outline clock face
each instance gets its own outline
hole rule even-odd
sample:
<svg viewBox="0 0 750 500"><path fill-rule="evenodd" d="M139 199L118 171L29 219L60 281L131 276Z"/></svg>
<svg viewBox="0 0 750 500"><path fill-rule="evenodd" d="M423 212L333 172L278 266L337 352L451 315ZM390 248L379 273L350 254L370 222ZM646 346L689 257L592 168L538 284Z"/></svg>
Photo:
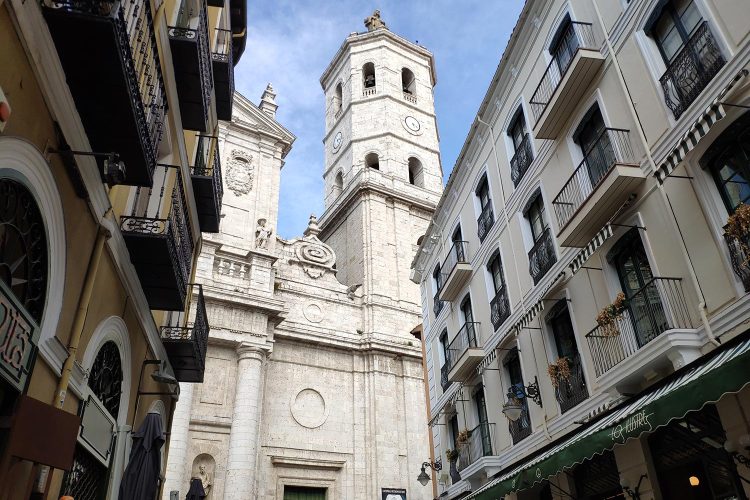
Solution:
<svg viewBox="0 0 750 500"><path fill-rule="evenodd" d="M337 151L340 147L342 143L342 133L340 130L335 136L333 140L333 149Z"/></svg>
<svg viewBox="0 0 750 500"><path fill-rule="evenodd" d="M407 116L404 120L404 122L407 128L408 129L414 132L418 132L420 130L421 126L420 122L415 118L411 116Z"/></svg>

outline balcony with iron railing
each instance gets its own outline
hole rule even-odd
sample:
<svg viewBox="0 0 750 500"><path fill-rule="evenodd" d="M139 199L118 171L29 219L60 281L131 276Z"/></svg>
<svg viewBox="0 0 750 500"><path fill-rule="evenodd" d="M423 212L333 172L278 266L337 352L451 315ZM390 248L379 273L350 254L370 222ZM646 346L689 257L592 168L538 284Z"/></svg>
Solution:
<svg viewBox="0 0 750 500"><path fill-rule="evenodd" d="M519 145L510 161L512 181L515 187L518 185L533 161L534 158L531 146L531 140L530 136L527 132Z"/></svg>
<svg viewBox="0 0 750 500"><path fill-rule="evenodd" d="M557 257L555 252L552 235L550 228L546 228L542 234L528 253L529 265L529 272L535 285L541 280L557 261Z"/></svg>
<svg viewBox="0 0 750 500"><path fill-rule="evenodd" d="M732 268L734 272L740 279L746 292L750 292L750 234L744 234L741 238L728 234L725 227L724 239L729 251Z"/></svg>
<svg viewBox="0 0 750 500"><path fill-rule="evenodd" d="M167 355L175 373L175 377L179 382L196 383L202 383L204 378L207 343L210 328L208 322L203 294L202 286L197 284L190 284L190 294L191 310L193 317L192 325L180 326L161 326L161 336ZM177 316L182 320L182 315Z"/></svg>
<svg viewBox="0 0 750 500"><path fill-rule="evenodd" d="M231 120L234 94L234 68L232 50L232 40L231 29L215 29L216 36L213 51L211 55L212 63L212 69L214 81L216 112L218 119L227 121Z"/></svg>
<svg viewBox="0 0 750 500"><path fill-rule="evenodd" d="M707 21L703 21L693 32L685 45L674 58L660 80L666 104L677 120L693 102L694 102L703 90L725 64L725 60L712 34Z"/></svg>
<svg viewBox="0 0 750 500"><path fill-rule="evenodd" d="M121 217L121 231L151 310L184 311L186 293L191 270L194 242L188 219L188 208L184 192L182 177L178 167L158 164L154 180L155 188L136 188L134 204L130 214Z"/></svg>
<svg viewBox="0 0 750 500"><path fill-rule="evenodd" d="M558 371L555 375L551 375L556 397L562 414L573 408L588 398L588 392L583 372L583 366L579 355L577 354L571 358L567 358L570 373L566 376Z"/></svg>
<svg viewBox="0 0 750 500"><path fill-rule="evenodd" d="M468 242L464 241L453 241L447 256L441 267L441 282L442 286L438 289L440 299L444 301L452 301L457 297L463 287L471 276L471 269L468 258Z"/></svg>
<svg viewBox="0 0 750 500"><path fill-rule="evenodd" d="M489 202L483 207L480 215L477 220L477 225L478 229L477 231L480 242L483 242L489 231L493 226L495 221L491 201L487 201Z"/></svg>
<svg viewBox="0 0 750 500"><path fill-rule="evenodd" d="M451 384L448 375L450 367L447 363L444 363L440 370L441 376L441 386L444 393Z"/></svg>
<svg viewBox="0 0 750 500"><path fill-rule="evenodd" d="M480 323L472 322L468 322L464 324L450 343L446 352L446 366L448 366L448 379L452 382L463 382L472 376L473 371L484 356L480 343Z"/></svg>
<svg viewBox="0 0 750 500"><path fill-rule="evenodd" d="M219 233L220 216L223 196L223 189L222 176L217 138L213 136L198 135L196 155L191 170L191 179L197 210L199 224L202 232Z"/></svg>
<svg viewBox="0 0 750 500"><path fill-rule="evenodd" d="M682 278L654 277L626 299L623 309L609 321L602 321L585 336L592 359L599 386L605 389L614 387L621 392L629 391L643 382L643 377L656 373L676 369L699 356L703 341L696 335L682 288Z"/></svg>
<svg viewBox="0 0 750 500"><path fill-rule="evenodd" d="M207 131L211 96L214 81L212 67L212 59L209 47L207 16L207 6L204 0L198 0L197 13L193 11L187 0L183 0L181 4L174 24L168 30L183 128L203 132Z"/></svg>
<svg viewBox="0 0 750 500"><path fill-rule="evenodd" d="M609 128L605 128L588 151L585 152L584 158L552 202L553 208L559 229L558 238L562 246L585 246L590 240L615 213L618 208L645 182L645 176L636 160L630 141L628 130Z"/></svg>
<svg viewBox="0 0 750 500"><path fill-rule="evenodd" d="M439 290L435 294L433 298L433 312L435 317L437 317L440 313L444 305L444 301L440 300L439 295L440 294Z"/></svg>
<svg viewBox="0 0 750 500"><path fill-rule="evenodd" d="M66 76L66 80L93 151L118 154L126 167L124 184L151 187L157 156L157 150L163 135L167 102L150 5L147 0L132 0L121 2L94 0L84 2L75 0L45 0L42 4L45 17Z"/></svg>
<svg viewBox="0 0 750 500"><path fill-rule="evenodd" d="M528 406L527 397L519 400L522 408L521 413L518 419L514 421L509 419L508 422L508 427L514 446L532 434L532 428Z"/></svg>
<svg viewBox="0 0 750 500"><path fill-rule="evenodd" d="M463 470L476 462L481 458L493 455L494 423L482 422L474 428L468 431L468 440L458 447L459 455L457 466L458 470Z"/></svg>
<svg viewBox="0 0 750 500"><path fill-rule="evenodd" d="M534 92L530 101L530 105L535 122L534 129L534 137L544 139L556 139L564 125L580 102L604 61L604 57L600 52L595 38L592 23L574 22L569 23L559 36L559 40L551 60Z"/></svg>
<svg viewBox="0 0 750 500"><path fill-rule="evenodd" d="M496 293L495 297L490 301L491 319L495 331L501 326L510 315L511 312L509 300L507 293L507 286L503 286Z"/></svg>

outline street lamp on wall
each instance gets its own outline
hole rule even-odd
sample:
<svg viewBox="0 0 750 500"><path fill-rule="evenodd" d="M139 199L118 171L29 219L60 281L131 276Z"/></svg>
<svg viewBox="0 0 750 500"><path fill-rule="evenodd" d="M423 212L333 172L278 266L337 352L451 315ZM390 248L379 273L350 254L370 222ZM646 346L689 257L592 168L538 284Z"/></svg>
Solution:
<svg viewBox="0 0 750 500"><path fill-rule="evenodd" d="M727 439L723 446L726 452L738 463L750 468L750 459L745 455L750 449L750 435L746 434L736 439Z"/></svg>
<svg viewBox="0 0 750 500"><path fill-rule="evenodd" d="M629 480L621 475L620 480L620 485L624 492L633 499L636 500L640 499L640 489L642 481L647 477L646 474L640 475L640 477L635 489L631 489Z"/></svg>
<svg viewBox="0 0 750 500"><path fill-rule="evenodd" d="M418 482L425 487L430 480L430 476L426 473L425 468L429 467L436 472L442 470L442 464L440 460L433 462L428 461L423 463L421 467L421 471L417 478Z"/></svg>
<svg viewBox="0 0 750 500"><path fill-rule="evenodd" d="M537 376L534 376L534 382L527 385L520 384L512 385L508 390L507 396L508 400L503 406L502 410L505 416L510 420L515 422L521 417L524 407L522 399L530 399L539 406L543 407Z"/></svg>

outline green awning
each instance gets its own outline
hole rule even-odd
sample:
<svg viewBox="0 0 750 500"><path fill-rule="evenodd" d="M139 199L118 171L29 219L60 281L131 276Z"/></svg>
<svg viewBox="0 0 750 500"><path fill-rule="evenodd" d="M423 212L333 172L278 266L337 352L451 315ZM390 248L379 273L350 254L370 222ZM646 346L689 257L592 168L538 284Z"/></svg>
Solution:
<svg viewBox="0 0 750 500"><path fill-rule="evenodd" d="M701 409L706 403L714 403L727 393L736 393L750 383L750 338L743 334L743 340L731 342L683 368L665 383L638 396L632 401L616 409L575 434L563 439L557 444L510 470L470 495L467 499L498 500L508 493L527 488L581 462L627 441L666 425L673 420L683 418L688 412Z"/></svg>

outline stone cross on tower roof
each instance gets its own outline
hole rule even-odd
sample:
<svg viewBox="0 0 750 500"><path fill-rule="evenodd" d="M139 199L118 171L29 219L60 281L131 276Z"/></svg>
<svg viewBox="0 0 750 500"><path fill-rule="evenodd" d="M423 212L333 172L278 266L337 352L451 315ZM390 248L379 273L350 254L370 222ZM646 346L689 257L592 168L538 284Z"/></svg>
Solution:
<svg viewBox="0 0 750 500"><path fill-rule="evenodd" d="M368 30L369 31L373 31L381 28L388 29L386 24L381 18L379 10L375 10L372 15L365 18L364 23Z"/></svg>

